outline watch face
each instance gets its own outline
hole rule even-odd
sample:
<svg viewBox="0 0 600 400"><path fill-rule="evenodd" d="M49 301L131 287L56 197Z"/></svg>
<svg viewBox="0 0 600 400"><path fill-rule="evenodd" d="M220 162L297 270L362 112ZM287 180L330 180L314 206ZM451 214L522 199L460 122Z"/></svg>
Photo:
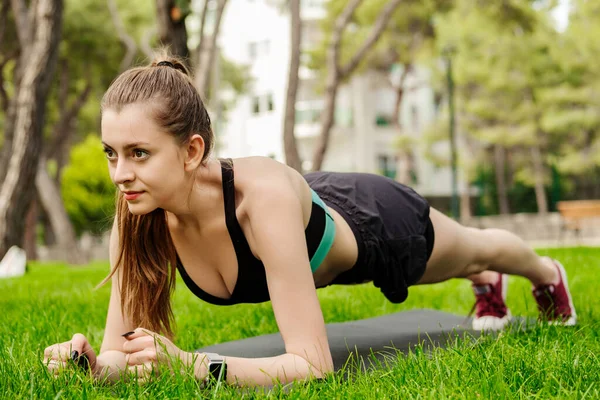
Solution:
<svg viewBox="0 0 600 400"><path fill-rule="evenodd" d="M226 365L223 360L219 360L221 361L210 361L208 365L209 376L215 379L216 380L221 380L225 381L226 379L226 373L227 369Z"/></svg>
<svg viewBox="0 0 600 400"><path fill-rule="evenodd" d="M209 366L209 372L211 376L218 378L222 363L218 362L210 362L208 368Z"/></svg>

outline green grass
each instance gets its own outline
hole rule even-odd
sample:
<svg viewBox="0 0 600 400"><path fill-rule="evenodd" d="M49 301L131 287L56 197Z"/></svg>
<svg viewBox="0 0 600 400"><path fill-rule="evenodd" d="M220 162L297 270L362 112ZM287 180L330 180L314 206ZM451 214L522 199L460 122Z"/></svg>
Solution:
<svg viewBox="0 0 600 400"><path fill-rule="evenodd" d="M67 340L76 332L84 333L98 351L102 338L110 287L92 290L108 271L108 264L94 264L80 269L58 264L33 264L25 277L0 281L0 398L190 398L195 397L238 398L243 394L248 398L356 398L545 398L600 398L600 299L597 295L600 272L600 248L576 248L538 251L561 260L569 273L569 282L579 318L578 327L566 328L541 326L526 333L516 333L457 342L448 348L426 353L417 347L410 355L400 356L396 364L367 373L353 374L347 381L341 374L333 375L324 381L276 387L267 394L226 387L204 392L194 380L183 376L164 376L144 387L131 382L108 386L97 385L78 372L67 373L56 379L48 376L41 362L43 349L50 344ZM174 307L177 321L176 344L183 349L190 350L225 341L276 332L277 328L269 303L228 307L213 306L196 299L179 280ZM351 287L331 287L318 291L326 322L337 322L364 318L417 308L430 308L466 315L475 300L466 281L454 280L442 284L410 288L409 300L399 305L391 304L370 284ZM515 315L536 316L536 309L527 280L512 277L510 283L507 303Z"/></svg>

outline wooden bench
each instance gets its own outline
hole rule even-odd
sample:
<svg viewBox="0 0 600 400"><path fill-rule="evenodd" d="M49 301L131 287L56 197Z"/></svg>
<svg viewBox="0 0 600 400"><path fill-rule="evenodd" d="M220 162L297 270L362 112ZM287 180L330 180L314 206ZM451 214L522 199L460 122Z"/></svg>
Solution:
<svg viewBox="0 0 600 400"><path fill-rule="evenodd" d="M600 217L600 200L579 200L575 201L561 201L557 203L557 207L562 219L561 237L564 230L574 230L576 235L579 236L582 226L582 222L585 218L594 217Z"/></svg>

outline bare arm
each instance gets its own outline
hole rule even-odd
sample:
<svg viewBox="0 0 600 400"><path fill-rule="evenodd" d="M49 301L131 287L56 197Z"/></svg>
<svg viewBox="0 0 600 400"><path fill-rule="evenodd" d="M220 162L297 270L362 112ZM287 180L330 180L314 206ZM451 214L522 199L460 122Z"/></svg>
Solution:
<svg viewBox="0 0 600 400"><path fill-rule="evenodd" d="M99 380L103 380L108 379L111 383L119 380L126 367L126 353L122 352L123 344L127 341L121 335L136 328L123 316L121 309L120 283L121 274L120 270L113 275L111 282L111 292L108 310L104 337L100 352L97 358L97 364L94 370L95 377ZM112 269L116 268L116 263L118 258L119 246L119 234L117 228L116 218L110 236L110 263Z"/></svg>
<svg viewBox="0 0 600 400"><path fill-rule="evenodd" d="M279 182L275 180L266 187L260 189L260 193L268 193L268 196L253 196L255 203L249 205L248 212L252 234L257 251L265 266L269 291L276 320L285 344L286 353L275 357L259 358L249 358L227 357L227 382L232 383L266 386L276 382L285 383L312 377L321 377L326 373L333 371L333 364L326 333L324 320L318 299L307 253L301 206L300 201L287 181L283 179Z"/></svg>

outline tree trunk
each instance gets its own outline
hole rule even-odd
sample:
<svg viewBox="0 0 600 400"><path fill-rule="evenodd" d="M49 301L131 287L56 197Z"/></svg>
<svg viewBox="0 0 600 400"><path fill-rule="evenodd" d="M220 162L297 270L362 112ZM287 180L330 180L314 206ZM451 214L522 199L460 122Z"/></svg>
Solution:
<svg viewBox="0 0 600 400"><path fill-rule="evenodd" d="M7 171L0 190L0 255L4 255L13 244L22 247L24 235L24 223L29 206L35 194L35 186L31 184L35 180L42 142L42 130L45 118L45 107L50 81L54 71L62 27L62 18L63 4L62 0L41 0L32 2L30 34L26 48L22 42L21 62L22 70L20 79L11 102L15 104L14 108L13 137ZM27 26L19 29L29 30Z"/></svg>
<svg viewBox="0 0 600 400"><path fill-rule="evenodd" d="M499 210L499 214L509 214L510 212L508 199L507 192L506 177L505 172L505 157L506 159L505 148L501 145L494 145L495 170L497 191Z"/></svg>
<svg viewBox="0 0 600 400"><path fill-rule="evenodd" d="M339 59L340 46L343 33L356 9L363 0L350 0L336 21L330 45L327 51L327 63L328 73L326 87L325 109L322 114L320 136L318 144L313 155L312 170L316 171L321 169L329 143L330 131L333 126L337 92L340 82L354 72L366 55L374 46L387 26L395 10L403 0L391 0L384 6L367 38L345 66L339 66Z"/></svg>
<svg viewBox="0 0 600 400"><path fill-rule="evenodd" d="M38 203L36 198L34 197L31 202L26 218L25 222L25 226L24 249L26 253L27 260L37 260L37 231L38 209Z"/></svg>
<svg viewBox="0 0 600 400"><path fill-rule="evenodd" d="M59 187L53 180L47 172L45 159L41 159L39 164L35 184L39 195L40 201L49 219L50 224L58 245L65 255L68 262L74 264L86 263L82 253L78 248L77 239L71 222L66 212Z"/></svg>
<svg viewBox="0 0 600 400"><path fill-rule="evenodd" d="M336 101L337 90L339 85L339 81L338 74L334 71L329 70L328 75L326 88L324 109L321 116L321 126L318 144L313 155L312 166L312 171L319 171L322 167L329 141L330 133L334 123L334 116Z"/></svg>
<svg viewBox="0 0 600 400"><path fill-rule="evenodd" d="M537 144L531 147L531 152L535 181L535 188L536 200L539 214L548 214L548 205L546 195L546 191L544 185L544 167L541 154L540 148Z"/></svg>
<svg viewBox="0 0 600 400"><path fill-rule="evenodd" d="M217 48L217 43L222 17L227 0L219 0L215 17L214 28L208 44L208 48L199 48L199 53L196 80L196 87L205 102L209 97L209 87L210 77L215 64L215 58L218 53ZM206 32L201 32L201 43L202 47L205 47L206 39Z"/></svg>
<svg viewBox="0 0 600 400"><path fill-rule="evenodd" d="M405 81L412 68L411 64L405 64L399 83L396 89L396 95L392 120L399 136L404 134L401 119L401 112L405 91ZM403 184L407 185L411 182L412 158L409 151L405 148L401 148L397 150L396 172L397 170L396 181Z"/></svg>
<svg viewBox="0 0 600 400"><path fill-rule="evenodd" d="M206 19L208 11L208 7L210 0L204 0L202 12L200 17L199 40L196 52L196 64L195 62L196 73L200 72L204 56L205 38L205 29ZM201 82L197 81L196 84L197 85Z"/></svg>
<svg viewBox="0 0 600 400"><path fill-rule="evenodd" d="M167 46L172 54L183 59L183 60L189 67L189 50L187 44L187 32L185 24L186 12L178 7L175 0L156 0L157 17L159 41L163 45Z"/></svg>
<svg viewBox="0 0 600 400"><path fill-rule="evenodd" d="M285 111L283 130L284 148L286 164L298 171L302 174L302 162L299 155L294 131L296 111L295 109L299 79L298 73L300 64L301 42L301 33L302 25L300 13L300 0L291 0L290 4L291 20L291 49L286 96Z"/></svg>

